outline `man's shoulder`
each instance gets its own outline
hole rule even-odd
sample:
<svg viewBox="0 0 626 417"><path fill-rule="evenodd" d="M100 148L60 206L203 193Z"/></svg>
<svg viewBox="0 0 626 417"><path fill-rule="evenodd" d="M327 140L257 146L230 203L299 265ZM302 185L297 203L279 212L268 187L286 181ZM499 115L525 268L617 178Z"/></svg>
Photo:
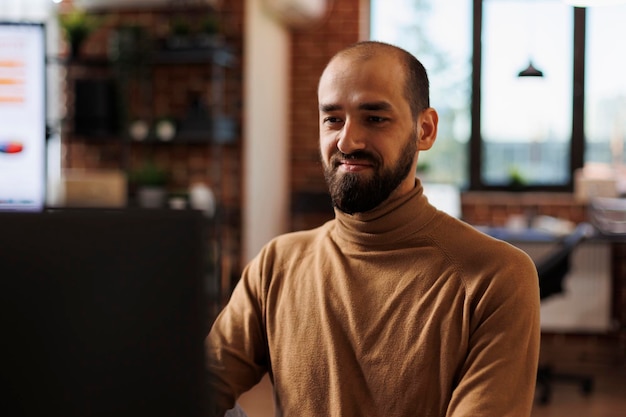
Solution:
<svg viewBox="0 0 626 417"><path fill-rule="evenodd" d="M272 281L276 281L276 277L281 276L287 271L305 268L305 265L310 265L311 259L313 259L321 247L325 246L329 232L330 222L313 229L296 231L285 233L277 236L270 240L260 251L250 264L253 268L258 268L262 271L265 271L265 275L270 276Z"/></svg>
<svg viewBox="0 0 626 417"><path fill-rule="evenodd" d="M265 246L265 250L281 253L286 251L292 253L292 252L305 249L315 245L321 240L328 236L329 231L335 220L331 220L317 227L311 229L288 232L275 237Z"/></svg>
<svg viewBox="0 0 626 417"><path fill-rule="evenodd" d="M447 217L441 221L439 225L432 231L432 235L437 242L448 252L456 255L459 259L464 259L472 263L477 261L488 262L492 264L511 264L532 265L532 261L528 255L524 251L509 243L491 236L471 225L459 219Z"/></svg>

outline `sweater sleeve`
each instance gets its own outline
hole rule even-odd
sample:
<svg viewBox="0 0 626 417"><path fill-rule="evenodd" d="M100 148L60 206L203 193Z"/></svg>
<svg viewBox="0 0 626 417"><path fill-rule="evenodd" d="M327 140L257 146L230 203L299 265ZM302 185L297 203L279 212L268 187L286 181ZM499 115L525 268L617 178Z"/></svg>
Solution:
<svg viewBox="0 0 626 417"><path fill-rule="evenodd" d="M540 303L537 273L533 262L524 252L504 249L500 254L505 262L495 262L496 265L482 265L483 270L490 276L474 289L469 301L470 330L467 354L446 412L448 417L491 417L526 417L530 415L534 396L539 351L540 329Z"/></svg>
<svg viewBox="0 0 626 417"><path fill-rule="evenodd" d="M268 368L267 344L264 330L263 295L258 257L246 267L227 304L215 321L205 341L211 416L223 416L227 410L233 408L238 397L258 383Z"/></svg>

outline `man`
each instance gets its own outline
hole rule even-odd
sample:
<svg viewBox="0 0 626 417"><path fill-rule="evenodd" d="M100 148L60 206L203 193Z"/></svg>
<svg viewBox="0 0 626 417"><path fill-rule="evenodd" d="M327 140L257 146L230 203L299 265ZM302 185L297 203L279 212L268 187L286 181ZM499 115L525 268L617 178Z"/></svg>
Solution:
<svg viewBox="0 0 626 417"><path fill-rule="evenodd" d="M321 77L318 88L321 157L336 216L318 229L282 235L266 245L245 270L231 298L207 337L208 366L217 416L234 405L239 395L254 386L267 371L273 384L277 416L529 416L534 394L539 344L539 296L536 269L530 258L516 248L477 232L474 228L430 206L415 175L419 151L428 150L436 140L438 115L429 105L428 79L424 68L409 52L378 42L361 42L342 51L332 58Z"/></svg>

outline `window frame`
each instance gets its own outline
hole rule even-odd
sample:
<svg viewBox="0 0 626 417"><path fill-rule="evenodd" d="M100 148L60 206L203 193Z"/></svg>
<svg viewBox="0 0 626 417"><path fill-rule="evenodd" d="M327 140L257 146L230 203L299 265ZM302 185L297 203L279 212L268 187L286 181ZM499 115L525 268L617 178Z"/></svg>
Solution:
<svg viewBox="0 0 626 417"><path fill-rule="evenodd" d="M585 42L586 8L572 7L574 16L573 53L572 123L571 132L569 167L570 176L568 183L552 185L528 185L516 186L515 191L573 191L574 185L574 172L578 169L583 167L585 142L584 137L584 107L585 77ZM469 174L470 178L468 185L470 191L512 191L513 187L506 185L495 185L487 184L482 180L481 167L483 158L481 116L482 34L483 12L483 0L473 0L472 33L472 48L471 113Z"/></svg>

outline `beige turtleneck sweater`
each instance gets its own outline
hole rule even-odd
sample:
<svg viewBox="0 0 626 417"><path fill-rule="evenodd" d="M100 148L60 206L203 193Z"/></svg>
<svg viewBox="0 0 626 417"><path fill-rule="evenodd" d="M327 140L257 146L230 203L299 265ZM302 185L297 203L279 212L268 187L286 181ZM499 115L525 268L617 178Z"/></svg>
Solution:
<svg viewBox="0 0 626 417"><path fill-rule="evenodd" d="M277 415L293 417L334 416L457 416L529 416L534 394L540 335L538 281L534 265L526 254L508 244L486 236L470 226L439 211L428 203L418 182L413 192L364 214L348 215L337 211L335 219L314 230L286 234L271 241L246 268L230 300L214 324L206 342L211 391L217 416L232 407L239 395L254 386L267 371L274 386Z"/></svg>

